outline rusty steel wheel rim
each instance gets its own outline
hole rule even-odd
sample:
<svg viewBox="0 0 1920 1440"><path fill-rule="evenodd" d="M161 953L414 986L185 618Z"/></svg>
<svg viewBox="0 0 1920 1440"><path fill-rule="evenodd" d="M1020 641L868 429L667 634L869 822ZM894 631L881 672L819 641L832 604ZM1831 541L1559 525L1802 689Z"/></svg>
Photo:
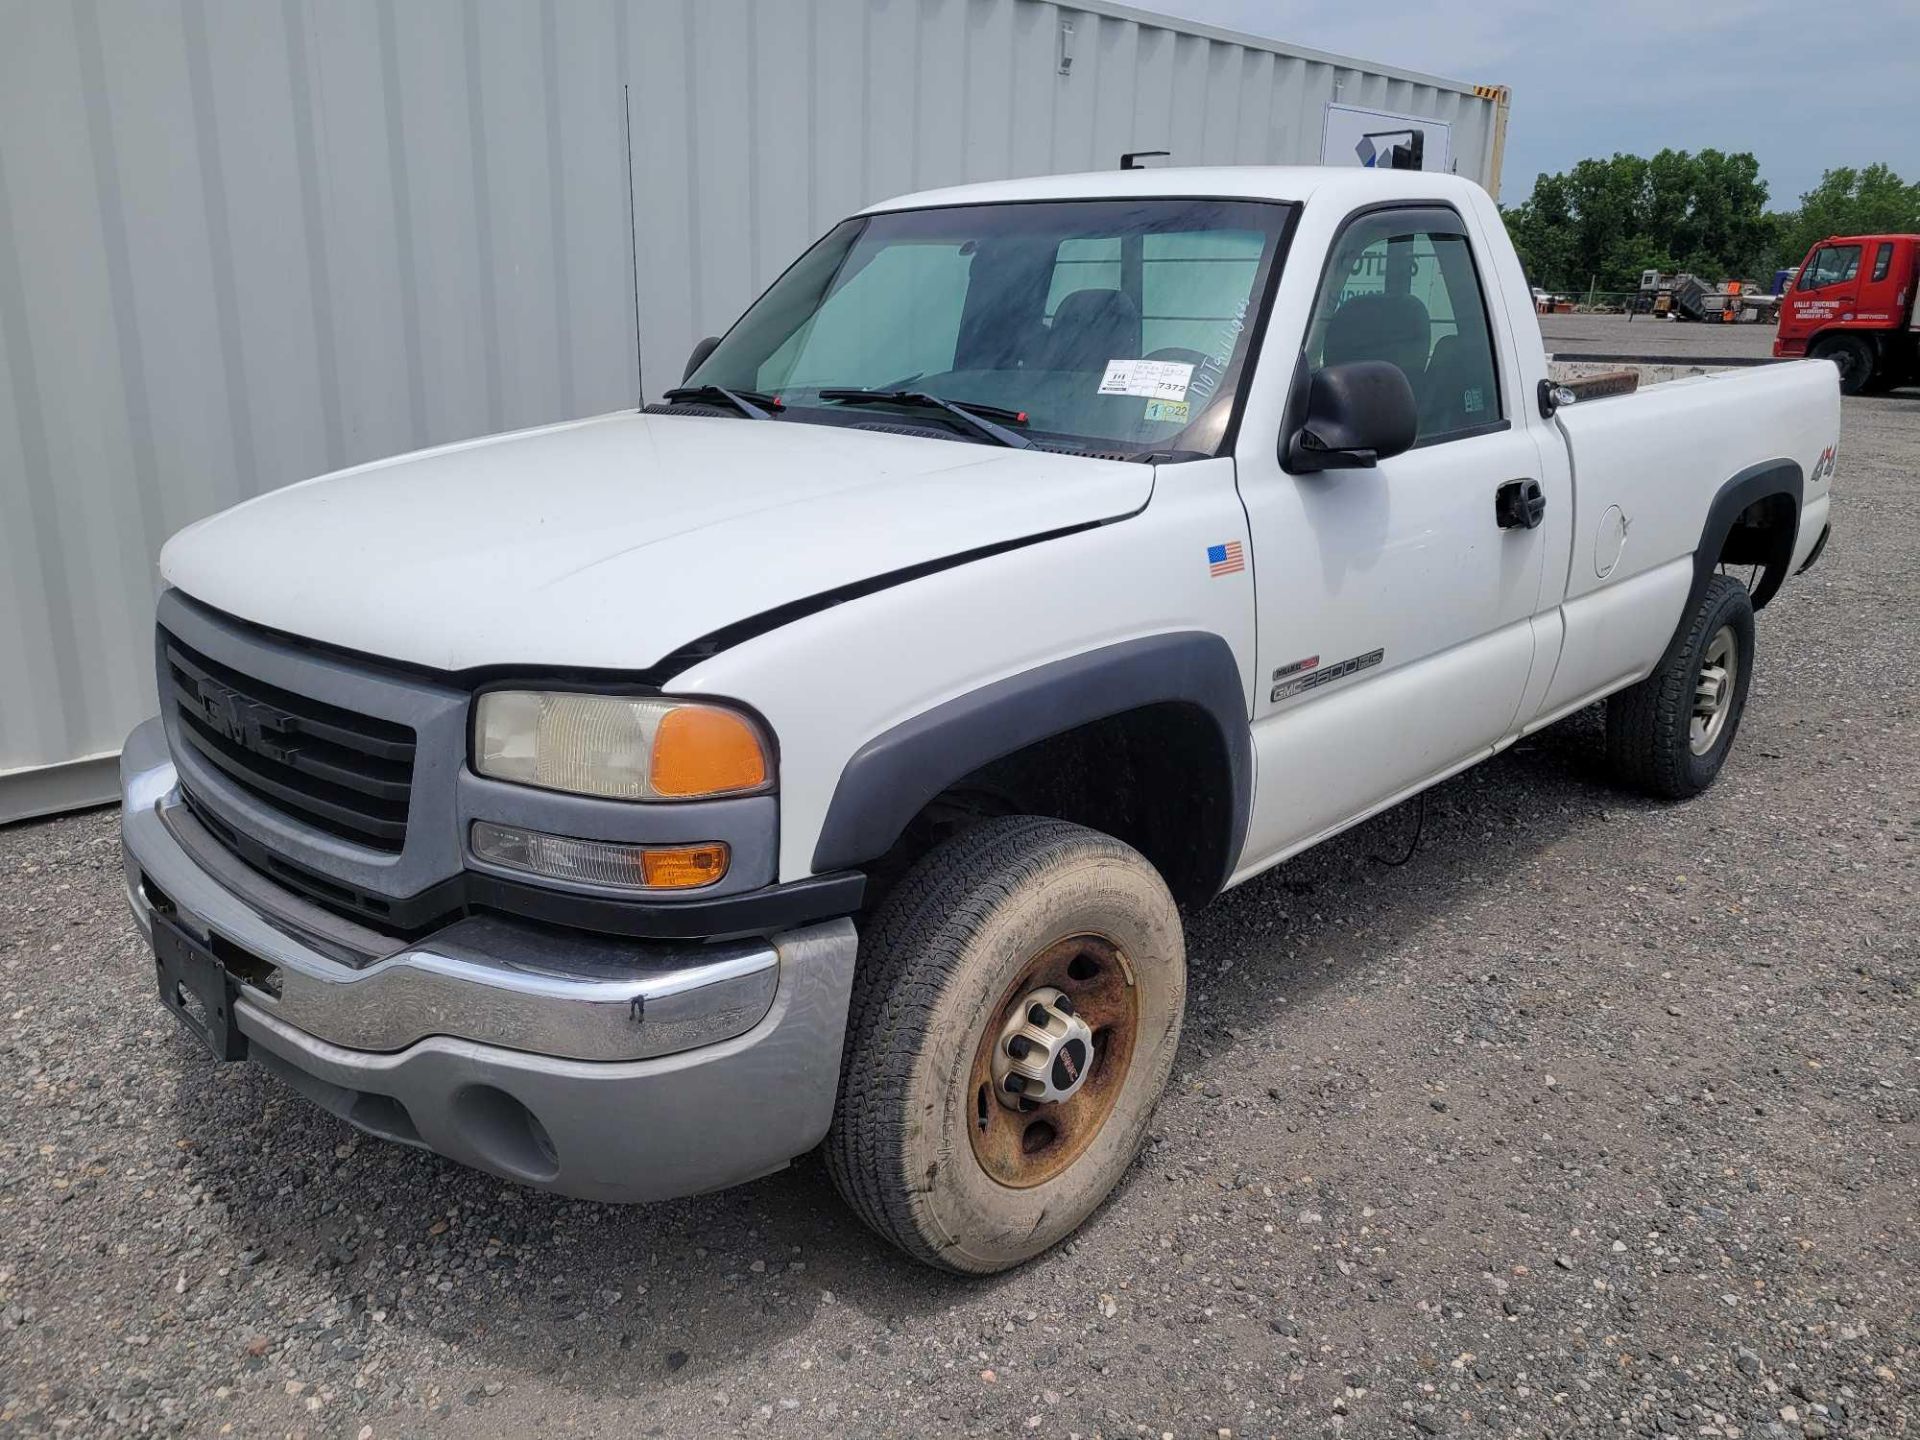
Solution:
<svg viewBox="0 0 1920 1440"><path fill-rule="evenodd" d="M1119 949L1107 938L1086 933L1061 940L1033 956L1004 990L987 1017L963 1098L966 1126L977 1162L991 1179L1010 1188L1030 1188L1058 1177L1088 1149L1111 1115L1128 1073L1138 1039L1139 996L1132 969ZM1084 1078L1069 1099L1055 1103L1003 1103L995 1091L995 1057L1003 1037L1035 992L1060 991L1092 1032L1092 1055Z"/></svg>

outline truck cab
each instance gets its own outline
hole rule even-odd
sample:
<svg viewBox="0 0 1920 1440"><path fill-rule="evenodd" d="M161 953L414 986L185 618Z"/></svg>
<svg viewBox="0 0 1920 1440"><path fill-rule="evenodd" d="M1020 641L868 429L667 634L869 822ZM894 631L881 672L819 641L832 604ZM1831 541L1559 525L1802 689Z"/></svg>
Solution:
<svg viewBox="0 0 1920 1440"><path fill-rule="evenodd" d="M1920 374L1920 310L1916 310L1916 291L1920 289L1920 234L1827 237L1812 248L1784 294L1773 353L1777 358L1825 358L1840 368L1842 393L1856 394L1908 384Z"/></svg>

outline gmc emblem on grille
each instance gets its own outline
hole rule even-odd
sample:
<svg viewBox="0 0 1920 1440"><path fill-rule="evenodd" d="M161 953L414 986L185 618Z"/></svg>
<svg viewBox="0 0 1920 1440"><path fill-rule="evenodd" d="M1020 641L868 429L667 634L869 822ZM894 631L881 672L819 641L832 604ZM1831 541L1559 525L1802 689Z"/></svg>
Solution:
<svg viewBox="0 0 1920 1440"><path fill-rule="evenodd" d="M236 743L245 744L247 739L247 724L243 703L235 692L203 680L197 690L198 709L210 727L220 736Z"/></svg>
<svg viewBox="0 0 1920 1440"><path fill-rule="evenodd" d="M246 749L283 762L291 758L297 749L286 739L290 717L259 702L253 701L229 688L203 678L199 683L195 706L209 728L223 738Z"/></svg>

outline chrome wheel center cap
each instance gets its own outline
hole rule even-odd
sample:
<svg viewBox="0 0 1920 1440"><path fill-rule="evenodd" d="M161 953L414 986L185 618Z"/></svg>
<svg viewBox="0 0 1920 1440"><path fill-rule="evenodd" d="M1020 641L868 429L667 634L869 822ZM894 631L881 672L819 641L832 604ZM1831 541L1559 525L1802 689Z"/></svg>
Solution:
<svg viewBox="0 0 1920 1440"><path fill-rule="evenodd" d="M1026 996L1006 1024L995 1047L991 1066L996 1097L1009 1108L1029 1109L1039 1104L1060 1103L1072 1097L1084 1083L1094 1059L1093 1034L1088 1024L1075 1013L1071 999L1058 989L1043 986Z"/></svg>

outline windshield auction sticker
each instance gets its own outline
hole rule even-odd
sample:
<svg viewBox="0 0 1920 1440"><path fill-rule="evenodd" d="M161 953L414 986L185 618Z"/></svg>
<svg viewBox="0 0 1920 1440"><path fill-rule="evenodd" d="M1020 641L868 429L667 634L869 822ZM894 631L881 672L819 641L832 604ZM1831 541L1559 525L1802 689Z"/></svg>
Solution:
<svg viewBox="0 0 1920 1440"><path fill-rule="evenodd" d="M1194 366L1188 363L1137 359L1111 359L1098 389L1098 394L1138 396L1165 401L1183 401L1186 397Z"/></svg>

